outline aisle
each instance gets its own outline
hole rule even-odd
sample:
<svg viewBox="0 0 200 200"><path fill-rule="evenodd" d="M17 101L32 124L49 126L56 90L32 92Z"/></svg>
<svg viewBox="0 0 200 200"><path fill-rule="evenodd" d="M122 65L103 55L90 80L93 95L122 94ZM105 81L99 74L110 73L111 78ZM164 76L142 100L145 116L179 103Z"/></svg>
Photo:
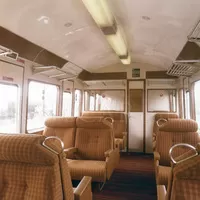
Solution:
<svg viewBox="0 0 200 200"><path fill-rule="evenodd" d="M97 191L98 190L93 191L93 199L96 200L156 200L156 186L154 170L153 163L153 156L148 155L144 155L134 154L128 155L124 153L121 157L121 160L119 165L113 174L111 178L104 187L101 192Z"/></svg>

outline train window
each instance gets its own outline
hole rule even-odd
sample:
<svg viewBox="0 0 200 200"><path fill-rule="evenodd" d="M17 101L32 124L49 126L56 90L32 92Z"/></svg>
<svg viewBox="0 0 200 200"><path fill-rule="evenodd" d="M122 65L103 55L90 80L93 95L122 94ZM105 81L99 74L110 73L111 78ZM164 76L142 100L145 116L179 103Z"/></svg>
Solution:
<svg viewBox="0 0 200 200"><path fill-rule="evenodd" d="M87 111L88 111L89 107L89 95L88 91L85 91L84 94L84 110Z"/></svg>
<svg viewBox="0 0 200 200"><path fill-rule="evenodd" d="M89 102L90 102L89 106L89 110L92 111L94 111L95 107L95 99L94 94L91 94L90 97Z"/></svg>
<svg viewBox="0 0 200 200"><path fill-rule="evenodd" d="M62 116L68 117L72 116L72 93L70 92L63 92L63 97L62 112Z"/></svg>
<svg viewBox="0 0 200 200"><path fill-rule="evenodd" d="M125 91L123 90L108 90L104 91L101 91L100 106L100 110L109 110L120 111L124 111L125 107Z"/></svg>
<svg viewBox="0 0 200 200"><path fill-rule="evenodd" d="M189 91L186 91L185 94L185 115L186 119L190 119L190 95Z"/></svg>
<svg viewBox="0 0 200 200"><path fill-rule="evenodd" d="M76 117L80 116L81 104L81 91L77 89L75 91L75 99L74 114L75 118Z"/></svg>
<svg viewBox="0 0 200 200"><path fill-rule="evenodd" d="M9 84L0 84L0 96L1 94L0 103L0 132L5 133L19 133L19 127L20 123L19 114L19 104L18 93L19 91L18 86Z"/></svg>
<svg viewBox="0 0 200 200"><path fill-rule="evenodd" d="M100 97L101 97L97 92L95 98L96 98L95 109L97 112L100 108Z"/></svg>
<svg viewBox="0 0 200 200"><path fill-rule="evenodd" d="M160 112L158 111L165 112L176 112L176 90L164 89L151 89L149 90L148 91L148 112Z"/></svg>
<svg viewBox="0 0 200 200"><path fill-rule="evenodd" d="M44 122L47 117L56 115L57 105L58 90L57 86L43 83L40 82L30 81L29 86L28 97L28 101L27 130L39 129L40 128L44 127Z"/></svg>
<svg viewBox="0 0 200 200"><path fill-rule="evenodd" d="M200 131L200 93L199 95L200 87L200 81L197 81L194 86L195 103L195 106L196 120L198 124L199 128Z"/></svg>

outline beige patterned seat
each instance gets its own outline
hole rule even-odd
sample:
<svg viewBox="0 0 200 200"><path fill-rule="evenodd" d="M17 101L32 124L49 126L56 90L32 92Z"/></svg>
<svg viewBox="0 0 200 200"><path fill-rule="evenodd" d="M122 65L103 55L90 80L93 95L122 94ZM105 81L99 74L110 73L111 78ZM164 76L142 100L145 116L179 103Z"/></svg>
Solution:
<svg viewBox="0 0 200 200"><path fill-rule="evenodd" d="M75 139L76 123L76 118L74 117L50 117L52 118L48 118L45 122L45 128L43 134L43 135L48 136L56 136L60 138L63 141L65 150L67 148L73 147L75 143Z"/></svg>
<svg viewBox="0 0 200 200"><path fill-rule="evenodd" d="M200 199L200 156L199 154L187 160L183 160L179 163L175 164L174 163L170 169L170 171L168 179L168 186L167 191L165 186L163 185L158 185L157 188L157 192L158 200L196 200Z"/></svg>
<svg viewBox="0 0 200 200"><path fill-rule="evenodd" d="M93 181L104 182L110 178L116 165L119 161L119 150L113 148L112 124L103 118L89 118L81 117L76 119L76 123L77 131L76 129L75 147L68 150L66 150L67 157L73 155L73 159L69 159L68 161L72 179L76 180L80 180L84 176L91 176Z"/></svg>
<svg viewBox="0 0 200 200"><path fill-rule="evenodd" d="M116 112L112 112L106 111L108 112L103 111L99 112L97 111L93 111L95 112L83 112L83 117L102 117L106 118L108 117L113 119L114 120L113 124L114 138L116 147L117 147L121 150L126 150L127 142L127 136L126 125L126 121L125 114L123 113Z"/></svg>
<svg viewBox="0 0 200 200"><path fill-rule="evenodd" d="M167 185L168 173L169 175L170 169L170 164L169 151L172 146L179 143L187 143L191 145L196 146L199 141L199 135L197 131L198 127L197 123L193 120L186 120L180 119L172 120L174 119L169 119L165 124L165 125L160 128L159 127L159 132L157 134L156 148L154 153L154 157L156 174L156 178L157 184L162 185ZM179 157L177 156L181 155L187 151L188 150L183 147L181 148L177 148L174 152L174 157Z"/></svg>
<svg viewBox="0 0 200 200"><path fill-rule="evenodd" d="M0 200L29 200L30 199L37 200L92 200L91 185L91 178L87 177L84 178L77 188L73 189L70 175L67 163L61 147L56 144L58 143L51 143L51 147L53 147L55 152L53 152L42 145L45 140L46 136L20 134L18 135L7 135L1 134L0 137Z"/></svg>
<svg viewBox="0 0 200 200"><path fill-rule="evenodd" d="M159 127L158 125L162 126L168 119L178 119L178 115L175 113L159 113L155 114L153 129L152 138L152 142L153 150L155 150L156 141L156 137L158 130L159 132Z"/></svg>

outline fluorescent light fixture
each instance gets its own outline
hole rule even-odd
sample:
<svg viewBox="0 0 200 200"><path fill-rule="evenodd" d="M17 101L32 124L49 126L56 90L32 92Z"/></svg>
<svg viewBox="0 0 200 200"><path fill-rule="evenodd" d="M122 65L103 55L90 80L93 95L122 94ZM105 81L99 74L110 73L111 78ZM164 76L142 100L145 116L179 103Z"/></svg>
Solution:
<svg viewBox="0 0 200 200"><path fill-rule="evenodd" d="M82 0L87 9L92 16L95 21L96 22L98 26L103 27L112 26L113 24L114 18L112 14L109 9L107 2L107 0Z"/></svg>
<svg viewBox="0 0 200 200"><path fill-rule="evenodd" d="M125 42L123 38L121 32L120 34L119 28L116 33L117 34L107 35L106 34L106 38L109 43L118 56L122 56L127 54L127 47Z"/></svg>
<svg viewBox="0 0 200 200"><path fill-rule="evenodd" d="M126 59L121 59L121 62L125 65L127 65L131 63L131 58L129 53L128 56Z"/></svg>

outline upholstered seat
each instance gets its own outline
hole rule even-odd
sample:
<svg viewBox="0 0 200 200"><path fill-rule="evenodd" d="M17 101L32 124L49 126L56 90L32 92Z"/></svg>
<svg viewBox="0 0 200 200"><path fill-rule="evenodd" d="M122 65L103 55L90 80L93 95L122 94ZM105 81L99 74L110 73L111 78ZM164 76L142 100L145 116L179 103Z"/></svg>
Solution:
<svg viewBox="0 0 200 200"><path fill-rule="evenodd" d="M200 154L188 159L180 161L176 164L173 164L170 168L170 172L168 176L168 186L167 191L165 186L163 185L158 185L157 188L157 192L158 200L198 200L200 197Z"/></svg>
<svg viewBox="0 0 200 200"><path fill-rule="evenodd" d="M168 173L170 169L166 167L170 167L170 164L169 151L172 146L179 143L188 143L194 146L196 146L199 141L199 135L197 132L198 127L197 123L193 120L186 120L180 119L172 120L174 119L169 119L160 129L159 127L159 131L157 134L157 141L156 148L154 154L155 165L156 175L157 184L162 184L167 185ZM177 148L174 152L174 157L177 157L185 153L188 149L186 148Z"/></svg>
<svg viewBox="0 0 200 200"><path fill-rule="evenodd" d="M6 135L0 134L0 200L24 200L22 199L44 200L92 200L91 185L91 177L85 177L78 186L79 187L73 189L67 161L59 143L49 141L45 143L46 147L43 144L46 138L45 136L23 134L13 135Z"/></svg>
<svg viewBox="0 0 200 200"><path fill-rule="evenodd" d="M178 119L178 115L175 113L157 113L156 115L155 113L154 122L152 136L152 142L153 150L155 150L156 141L156 137L157 133L159 130L158 123L157 123L159 120L159 125L161 126L169 119Z"/></svg>
<svg viewBox="0 0 200 200"><path fill-rule="evenodd" d="M115 167L119 160L119 149L113 149L113 137L112 124L103 118L89 118L81 117L76 119L76 128L75 147L69 149L65 151L68 158L72 158L69 162L69 166L73 180L80 180L80 178L87 174L91 175L93 181L104 182L109 179L112 174Z"/></svg>
<svg viewBox="0 0 200 200"><path fill-rule="evenodd" d="M89 176L93 177L93 181L101 182L105 182L106 180L106 172L105 174L106 168L106 163L103 161L84 160L74 160L68 159L68 164L69 162L71 176L76 180L81 180L83 177L83 173L85 176Z"/></svg>
<svg viewBox="0 0 200 200"><path fill-rule="evenodd" d="M124 113L114 112L106 112L100 111L102 112L83 112L83 117L101 117L108 118L108 117L113 119L113 126L115 146L121 150L126 150L127 142L126 122L126 121Z"/></svg>
<svg viewBox="0 0 200 200"><path fill-rule="evenodd" d="M74 146L75 142L76 121L76 118L74 117L50 117L52 118L48 118L45 122L45 128L43 134L43 135L48 136L56 136L60 138L63 142L64 144L64 148L69 148Z"/></svg>

